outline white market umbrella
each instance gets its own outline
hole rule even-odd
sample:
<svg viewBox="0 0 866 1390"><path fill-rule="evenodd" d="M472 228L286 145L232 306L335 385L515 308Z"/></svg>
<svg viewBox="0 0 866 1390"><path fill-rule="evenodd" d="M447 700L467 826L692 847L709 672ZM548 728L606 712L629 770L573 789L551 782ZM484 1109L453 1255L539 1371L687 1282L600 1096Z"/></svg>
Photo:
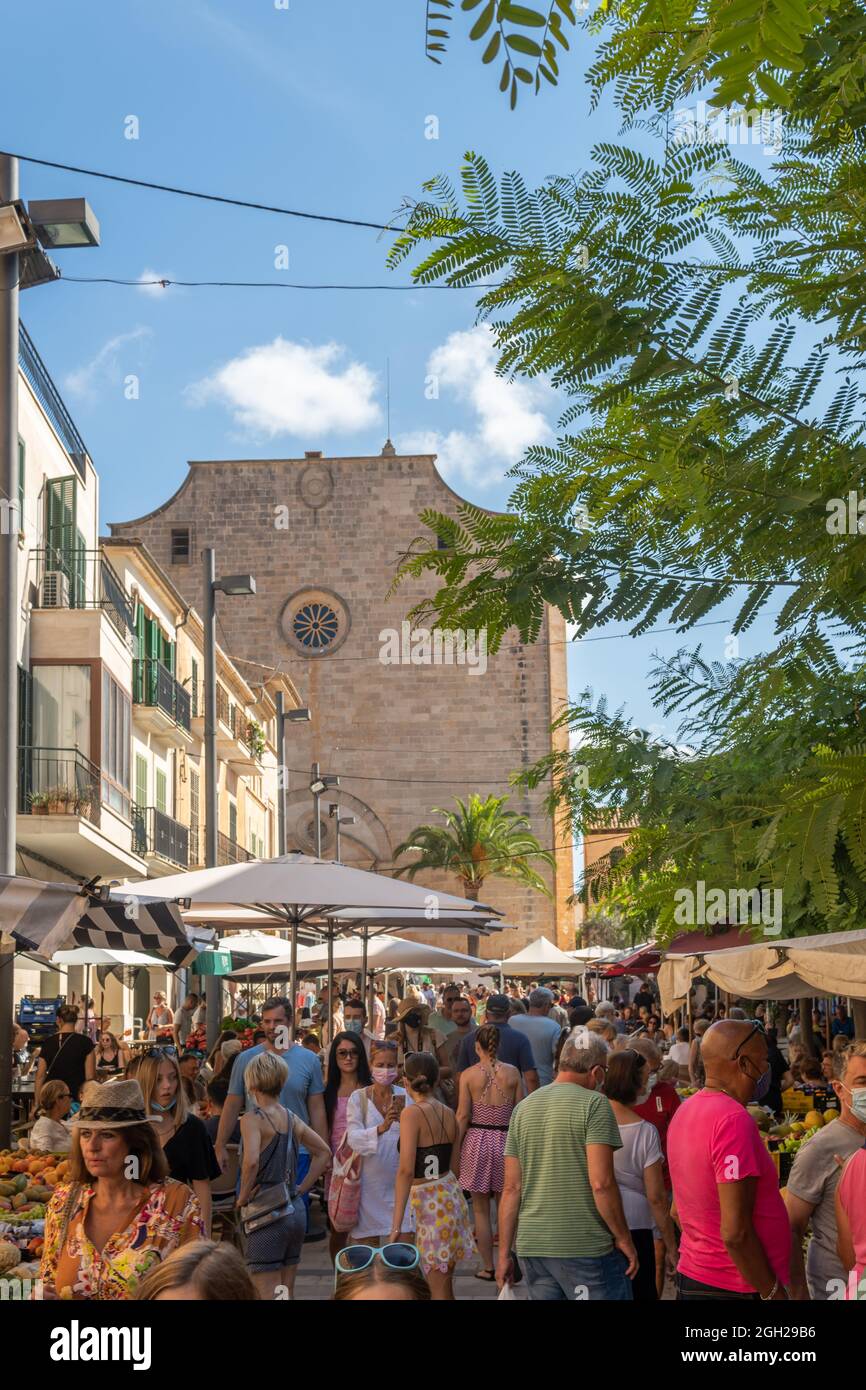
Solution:
<svg viewBox="0 0 866 1390"><path fill-rule="evenodd" d="M137 895L142 899L187 900L189 909L202 910L215 907L260 909L280 917L292 930L292 949L296 953L299 928L312 925L333 944L334 929L330 922L341 911L361 909L365 913L352 924L356 927L375 920L376 912L408 909L413 915L408 925L418 925L417 914L429 908L432 896L437 911L465 912L471 921L483 922L499 915L494 908L437 890L434 894L420 885L294 852L274 859L219 866L116 887L111 896L124 900ZM333 961L329 958L329 998L332 994ZM296 969L291 970L291 987L294 1007ZM209 1033L217 1021L209 1019Z"/></svg>
<svg viewBox="0 0 866 1390"><path fill-rule="evenodd" d="M291 942L285 938L254 931L242 931L221 937L219 948L234 954L264 959L291 956Z"/></svg>
<svg viewBox="0 0 866 1390"><path fill-rule="evenodd" d="M120 964L124 965L169 968L165 960L132 950L113 950L91 947L81 947L66 951L61 951L54 954L51 959L52 964L57 964L65 968L78 965Z"/></svg>
<svg viewBox="0 0 866 1390"><path fill-rule="evenodd" d="M582 972L576 969L576 963L573 957L560 949L544 935L524 947L513 956L502 960L501 971L503 975L554 975L574 976Z"/></svg>
<svg viewBox="0 0 866 1390"><path fill-rule="evenodd" d="M607 948L600 946L592 946L587 948L566 952L572 959L585 964L598 964L611 963L624 953L614 948Z"/></svg>
<svg viewBox="0 0 866 1390"><path fill-rule="evenodd" d="M379 971L394 969L426 972L437 967L474 969L492 965L489 961L402 937L379 935L369 940L365 961L370 970ZM355 937L334 941L330 962L338 971L354 972L364 969L363 943ZM324 946L298 947L297 966L299 970L309 974L324 973L329 967L329 953ZM232 973L235 980L285 973L288 962L279 958L257 962Z"/></svg>

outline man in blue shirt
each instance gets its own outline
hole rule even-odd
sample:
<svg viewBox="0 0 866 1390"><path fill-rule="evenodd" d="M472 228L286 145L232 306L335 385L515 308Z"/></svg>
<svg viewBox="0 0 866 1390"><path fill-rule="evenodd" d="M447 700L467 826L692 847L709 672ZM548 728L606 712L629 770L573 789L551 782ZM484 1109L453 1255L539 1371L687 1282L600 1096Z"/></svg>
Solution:
<svg viewBox="0 0 866 1390"><path fill-rule="evenodd" d="M288 1068L288 1077L280 1096L281 1103L312 1128L327 1144L328 1130L323 1096L324 1086L321 1066L316 1054L290 1041L291 1006L285 998L273 998L263 1006L260 1023L265 1034L264 1044L243 1051L235 1058L232 1068L229 1089L220 1118L219 1128L214 1147L221 1167L224 1171L228 1163L226 1145L242 1110L248 1104L244 1073L252 1058L264 1051L271 1051L282 1057ZM310 1157L306 1150L300 1149L296 1181L302 1182L310 1166ZM309 1213L309 1199L305 1196L304 1201Z"/></svg>
<svg viewBox="0 0 866 1390"><path fill-rule="evenodd" d="M521 1071L527 1092L533 1091L539 1087L539 1077L529 1040L510 1026L509 1019L510 1001L505 995L493 994L487 998L485 1023L495 1024L500 1031L497 1059L515 1066ZM475 1047L475 1033L469 1033L463 1040L457 1055L456 1069L458 1073L476 1064L478 1059Z"/></svg>
<svg viewBox="0 0 866 1390"><path fill-rule="evenodd" d="M556 1051L562 1031L561 1025L550 1015L554 997L551 991L542 987L532 991L528 1000L529 1014L515 1014L510 1020L510 1026L529 1040L541 1086L550 1085L553 1080Z"/></svg>

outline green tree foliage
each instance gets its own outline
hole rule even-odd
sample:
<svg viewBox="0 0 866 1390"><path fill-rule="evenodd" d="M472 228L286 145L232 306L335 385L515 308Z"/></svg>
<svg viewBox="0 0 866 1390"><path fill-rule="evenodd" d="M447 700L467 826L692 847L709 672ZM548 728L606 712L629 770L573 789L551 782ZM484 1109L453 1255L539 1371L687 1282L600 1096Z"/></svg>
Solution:
<svg viewBox="0 0 866 1390"><path fill-rule="evenodd" d="M866 441L863 434L864 266L864 7L858 2L652 0L591 15L601 40L590 80L595 98L610 84L628 123L656 137L657 158L626 141L596 145L587 169L531 190L516 172L497 179L482 156L467 154L458 193L446 177L432 181L391 250L392 265L413 256L418 280L480 285L479 314L494 331L502 375L545 376L568 399L556 445L531 449L518 467L509 515L495 517L466 504L453 519L425 512L423 525L448 541L444 551L416 541L397 575L428 576L432 592L413 614L447 627L486 627L491 651L514 626L525 641L539 638L546 603L558 607L581 634L613 620L637 635L663 622L685 632L719 612L734 613L731 634L743 633L763 609L773 615L777 644L758 660L714 665L686 652L653 672L656 703L682 726L675 744L660 744L585 696L565 717L579 738L579 751L552 755L529 778L553 775L578 831L612 805L641 824L624 859L608 870L609 891L628 891L643 920L673 930L673 889L698 879L725 888L771 884L784 890L785 930L812 931L862 923L866 897L864 669L866 578L860 531L836 524L843 500L866 491ZM720 103L784 104L784 134L771 161L740 159L735 145L694 129L683 139L682 104L708 86Z"/></svg>
<svg viewBox="0 0 866 1390"><path fill-rule="evenodd" d="M426 824L416 827L395 851L394 860L415 851L418 857L396 871L412 880L418 873L431 869L443 869L459 877L466 897L478 901L485 880L492 876L514 880L550 896L550 890L535 866L544 863L554 867L553 855L539 846L525 817L503 808L509 797L481 796L472 793L467 802L456 799L456 810L433 808L434 814L444 818L444 826Z"/></svg>

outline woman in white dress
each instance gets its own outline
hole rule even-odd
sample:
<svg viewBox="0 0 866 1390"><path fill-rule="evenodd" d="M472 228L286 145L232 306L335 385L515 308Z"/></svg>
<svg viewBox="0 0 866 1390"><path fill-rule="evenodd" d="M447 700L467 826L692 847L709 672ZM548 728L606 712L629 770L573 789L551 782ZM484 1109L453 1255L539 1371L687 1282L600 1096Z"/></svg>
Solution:
<svg viewBox="0 0 866 1390"><path fill-rule="evenodd" d="M399 1121L404 1106L411 1102L403 1089L395 1084L397 1073L397 1048L392 1041L377 1041L372 1045L370 1057L373 1085L356 1090L348 1099L346 1139L354 1152L362 1156L360 1203L357 1222L351 1233L350 1243L365 1243L374 1245L387 1240L392 1226L395 1186L399 1162ZM411 1212L407 1212L404 1221L405 1230L399 1234L399 1240L411 1240L413 1225Z"/></svg>

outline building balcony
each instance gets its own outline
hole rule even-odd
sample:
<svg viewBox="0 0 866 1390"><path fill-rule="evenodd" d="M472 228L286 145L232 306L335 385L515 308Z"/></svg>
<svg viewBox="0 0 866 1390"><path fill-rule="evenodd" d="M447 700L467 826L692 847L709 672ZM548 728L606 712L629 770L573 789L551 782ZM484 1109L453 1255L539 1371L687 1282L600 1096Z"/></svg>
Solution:
<svg viewBox="0 0 866 1390"><path fill-rule="evenodd" d="M144 861L133 850L131 827L101 802L101 770L78 749L26 746L19 748L18 773L18 813L15 839L22 850L36 853L83 877L124 877L145 873Z"/></svg>
<svg viewBox="0 0 866 1390"><path fill-rule="evenodd" d="M250 852L242 848L228 836L219 831L217 838L217 859L218 865L225 865L252 861L254 857Z"/></svg>
<svg viewBox="0 0 866 1390"><path fill-rule="evenodd" d="M133 833L133 849L147 862L149 876L153 877L172 872L176 868L187 869L190 864L190 833L188 828L157 808L134 805L132 809Z"/></svg>
<svg viewBox="0 0 866 1390"><path fill-rule="evenodd" d="M146 658L133 661L133 699L135 718L138 727L148 731L169 744L187 744L193 742L191 727L191 701L189 693L175 678L165 665L155 658Z"/></svg>
<svg viewBox="0 0 866 1390"><path fill-rule="evenodd" d="M133 605L118 576L101 551L63 546L31 550L31 559L35 571L36 593L35 610L67 611L72 610L101 610L127 648L131 649L135 633Z"/></svg>

